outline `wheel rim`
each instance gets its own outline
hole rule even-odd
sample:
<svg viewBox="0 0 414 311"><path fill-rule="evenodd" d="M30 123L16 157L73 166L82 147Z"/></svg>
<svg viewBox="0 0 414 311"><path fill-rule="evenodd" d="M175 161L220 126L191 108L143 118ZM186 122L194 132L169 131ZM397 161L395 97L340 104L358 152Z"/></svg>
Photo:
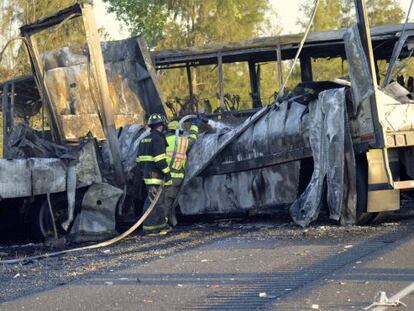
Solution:
<svg viewBox="0 0 414 311"><path fill-rule="evenodd" d="M40 207L39 216L39 226L40 232L43 238L54 237L54 232L48 205L46 199ZM65 206L64 202L51 202L54 208L54 216L58 237L64 236L67 232L62 228L62 223L67 220L68 215L66 206ZM58 203L54 205L53 203Z"/></svg>

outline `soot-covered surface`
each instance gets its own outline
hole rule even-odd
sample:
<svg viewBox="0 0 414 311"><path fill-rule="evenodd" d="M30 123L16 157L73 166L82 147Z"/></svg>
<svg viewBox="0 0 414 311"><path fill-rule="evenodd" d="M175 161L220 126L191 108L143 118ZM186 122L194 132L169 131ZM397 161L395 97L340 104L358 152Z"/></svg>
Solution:
<svg viewBox="0 0 414 311"><path fill-rule="evenodd" d="M345 171L345 114L346 100L344 87L326 90L320 90L305 102L293 99L287 99L279 105L264 108L256 113L263 115L220 152L221 148L244 126L251 121L254 116L247 119L240 125L233 127L220 129L215 133L209 133L202 135L190 151L185 181L178 199L182 213L186 215L209 213L228 213L254 209L275 208L279 206L294 203L291 210L294 221L302 226L306 226L317 218L322 197L325 177L328 177L328 202L332 219L339 220L342 215L354 215L354 211L345 213L343 209L356 209L344 199ZM313 155L315 164L313 177L309 186L302 196L297 201L301 163L300 159ZM216 169L214 174L203 174L204 165L223 169ZM313 154L306 154L310 148Z"/></svg>

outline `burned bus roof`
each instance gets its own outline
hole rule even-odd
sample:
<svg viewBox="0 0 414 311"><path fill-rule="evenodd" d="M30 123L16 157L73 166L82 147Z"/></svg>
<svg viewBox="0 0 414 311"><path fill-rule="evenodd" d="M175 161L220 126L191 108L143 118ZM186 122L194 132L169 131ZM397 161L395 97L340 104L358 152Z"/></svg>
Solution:
<svg viewBox="0 0 414 311"><path fill-rule="evenodd" d="M276 49L280 44L282 60L288 60L294 58L303 35L301 34L259 38L235 42L231 42L218 45L208 45L200 48L194 47L173 50L169 49L152 52L152 57L157 69L164 69L184 66L188 64L192 66L218 64L218 54L222 55L223 63L240 62L245 61L260 62L275 61L277 57ZM310 33L302 51L302 56L316 58L339 57L345 58L345 52L343 38L346 29L331 31ZM39 105L32 105L38 102L40 98L32 76L24 76L0 83L0 95L4 85L12 82L15 86L15 105L30 115L38 111ZM372 27L371 32L374 53L376 59L390 59L395 44L403 27L403 23L397 25L387 25ZM406 29L408 38L399 58L407 57L414 46L414 23L408 23Z"/></svg>
<svg viewBox="0 0 414 311"><path fill-rule="evenodd" d="M195 66L217 64L217 58L220 53L224 63L248 61L259 62L273 61L277 60L276 48L280 44L282 60L288 60L294 58L303 36L302 34L265 37L235 42L231 42L217 45L209 45L202 47L191 47L180 49L167 49L153 52L155 62L157 69L180 66L188 64ZM347 29L342 29L331 31L310 33L305 43L302 54L308 57L317 58L340 57L345 58L345 51L343 41L343 36ZM403 28L403 24L389 25L378 26L371 28L371 33L374 51L376 59L386 59L390 58L395 42L399 39L399 34ZM414 23L408 23L406 29L408 36L408 41L414 41ZM402 52L402 57L407 56L409 52L406 46Z"/></svg>

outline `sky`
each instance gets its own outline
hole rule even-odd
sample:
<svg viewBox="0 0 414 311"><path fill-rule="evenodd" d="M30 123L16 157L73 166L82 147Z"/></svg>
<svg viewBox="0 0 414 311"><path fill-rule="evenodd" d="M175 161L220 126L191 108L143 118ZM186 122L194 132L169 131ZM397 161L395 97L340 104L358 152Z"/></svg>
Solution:
<svg viewBox="0 0 414 311"><path fill-rule="evenodd" d="M303 0L270 0L271 6L274 11L277 12L277 17L275 17L274 25L281 26L283 30L282 33L285 34L297 33L301 31L301 29L297 24L297 20L301 17L299 11L299 4L303 2ZM97 19L98 27L104 27L112 39L120 39L127 38L129 35L127 31L123 29L120 22L116 18L115 14L110 14L106 12L105 5L102 0L95 0L95 12ZM399 2L404 11L408 11L411 0L399 0ZM414 5L410 17L411 15L410 21L414 21ZM269 16L271 17L272 12L269 12Z"/></svg>

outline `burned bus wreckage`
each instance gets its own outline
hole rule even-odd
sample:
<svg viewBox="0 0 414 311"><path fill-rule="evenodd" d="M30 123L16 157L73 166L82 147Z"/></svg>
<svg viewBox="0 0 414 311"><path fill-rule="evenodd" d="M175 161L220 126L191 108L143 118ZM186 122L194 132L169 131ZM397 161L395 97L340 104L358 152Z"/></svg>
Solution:
<svg viewBox="0 0 414 311"><path fill-rule="evenodd" d="M410 57L414 39L414 24L400 25L385 25L369 29L363 17L350 29L310 34L304 44L300 59L302 83L270 105L262 107L255 67L257 63L293 59L300 45L301 36L291 35L257 39L209 47L149 52L142 37L99 43L89 4L79 4L30 25L22 26L21 31L29 50L34 76L20 77L1 84L4 143L4 159L0 159L0 219L3 229L16 218L41 238L70 234L76 239L87 235L96 238L114 234L117 224L132 222L140 216L145 192L135 160L140 140L147 135L145 120L148 115L155 112L165 114L162 98L156 79L156 71L185 66L191 76L191 67L236 62L248 62L251 76L253 110L228 112L205 116L209 119L189 153L185 178L176 201L178 210L182 215L225 214L252 211L257 212L288 208L293 221L301 226L307 226L317 218L321 208L326 205L331 219L346 225L370 220L381 212L399 209L400 190L411 190L414 186L414 168L412 158L414 142L413 114L411 97L412 83L405 88L401 83L393 82L378 86L376 62L386 60L392 66L396 60ZM47 52L40 56L31 41L31 35L74 17L83 17L88 41L81 52L70 47ZM348 62L349 77L330 81L312 81L312 59L338 57ZM36 131L24 123L14 124L15 117L26 120L44 110L50 130ZM221 101L223 96L222 78L219 82Z"/></svg>

